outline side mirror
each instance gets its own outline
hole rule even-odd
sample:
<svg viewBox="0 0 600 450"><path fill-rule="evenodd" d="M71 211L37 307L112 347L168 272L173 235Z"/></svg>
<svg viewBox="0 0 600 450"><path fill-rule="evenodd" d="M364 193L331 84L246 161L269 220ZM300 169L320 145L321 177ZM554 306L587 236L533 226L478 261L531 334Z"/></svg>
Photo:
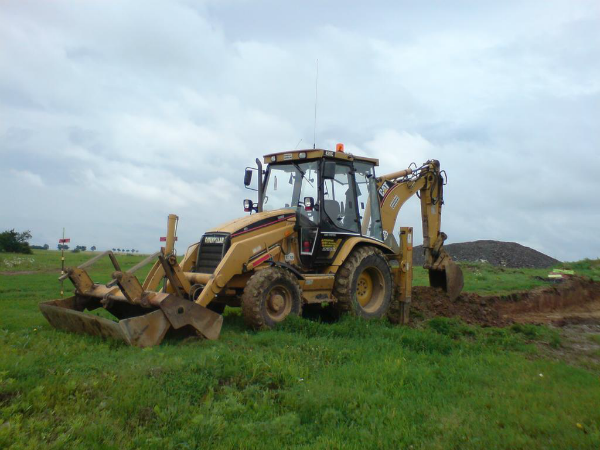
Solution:
<svg viewBox="0 0 600 450"><path fill-rule="evenodd" d="M246 169L245 171L244 180L244 184L246 187L250 185L252 178L253 173L252 169Z"/></svg>
<svg viewBox="0 0 600 450"><path fill-rule="evenodd" d="M314 207L314 198L312 197L304 197L304 207L305 211L313 211Z"/></svg>
<svg viewBox="0 0 600 450"><path fill-rule="evenodd" d="M323 170L323 179L334 179L335 177L336 165L334 161L327 161L327 159L324 163Z"/></svg>
<svg viewBox="0 0 600 450"><path fill-rule="evenodd" d="M254 205L251 199L245 199L244 202L244 211L246 212L250 212L254 209Z"/></svg>

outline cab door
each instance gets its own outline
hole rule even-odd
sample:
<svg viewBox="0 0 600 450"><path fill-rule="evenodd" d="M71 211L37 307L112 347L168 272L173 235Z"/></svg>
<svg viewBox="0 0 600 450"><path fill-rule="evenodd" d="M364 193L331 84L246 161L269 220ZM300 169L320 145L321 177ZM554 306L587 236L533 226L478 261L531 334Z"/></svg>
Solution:
<svg viewBox="0 0 600 450"><path fill-rule="evenodd" d="M360 220L361 234L366 237L372 238L381 241L385 241L387 237L384 234L382 224L380 198L378 194L373 163L362 161L354 161L354 173L356 184L357 200L357 204Z"/></svg>
<svg viewBox="0 0 600 450"><path fill-rule="evenodd" d="M324 160L322 168L320 202L321 221L315 258L315 265L330 265L344 241L351 237L360 235L360 217L357 206L356 197L356 187L354 175L354 168L351 162L345 161Z"/></svg>

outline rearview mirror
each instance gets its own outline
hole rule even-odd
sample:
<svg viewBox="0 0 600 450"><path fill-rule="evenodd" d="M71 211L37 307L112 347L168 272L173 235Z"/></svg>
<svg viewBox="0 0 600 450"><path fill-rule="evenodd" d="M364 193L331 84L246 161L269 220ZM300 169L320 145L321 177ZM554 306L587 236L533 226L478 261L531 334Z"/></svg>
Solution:
<svg viewBox="0 0 600 450"><path fill-rule="evenodd" d="M324 162L323 171L323 179L334 179L335 175L336 165L334 161L326 161Z"/></svg>
<svg viewBox="0 0 600 450"><path fill-rule="evenodd" d="M253 173L252 169L246 169L245 171L244 180L244 184L245 186L249 186L251 182Z"/></svg>

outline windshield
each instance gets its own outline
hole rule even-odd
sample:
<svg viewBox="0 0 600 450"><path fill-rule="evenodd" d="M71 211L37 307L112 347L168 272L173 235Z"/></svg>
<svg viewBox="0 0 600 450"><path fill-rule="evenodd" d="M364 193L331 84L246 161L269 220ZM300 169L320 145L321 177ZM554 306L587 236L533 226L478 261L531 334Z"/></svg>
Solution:
<svg viewBox="0 0 600 450"><path fill-rule="evenodd" d="M311 162L282 164L269 166L267 179L264 194L263 210L266 211L287 208L299 209L313 221L318 223L318 212L315 210L308 212L304 211L304 197L312 197L315 204L318 200L318 161Z"/></svg>

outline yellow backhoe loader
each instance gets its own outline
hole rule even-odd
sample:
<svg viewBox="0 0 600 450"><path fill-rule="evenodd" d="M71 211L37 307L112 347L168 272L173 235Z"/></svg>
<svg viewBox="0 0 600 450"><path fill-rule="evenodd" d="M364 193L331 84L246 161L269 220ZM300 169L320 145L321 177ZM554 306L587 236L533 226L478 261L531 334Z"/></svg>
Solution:
<svg viewBox="0 0 600 450"><path fill-rule="evenodd" d="M291 314L298 315L305 309L326 307L338 313L348 312L366 318L382 318L392 309L395 321L407 323L412 280L412 227L396 227L396 219L403 204L414 194L420 196L426 268L429 272L430 284L445 289L451 298L458 296L463 286L462 272L443 249L445 234L440 231L444 173L436 160L383 176L376 176L377 159L348 155L339 143L335 151L313 149L269 154L264 157L265 171L261 161L256 159L257 168L246 168L244 185L258 192L258 201L244 200L244 210L249 214L206 232L199 241L188 248L181 262L177 261L174 250L177 216L169 215L165 247L128 271L122 271L111 251L100 254L81 266L68 269L62 278L69 278L75 287L74 296L42 303L39 308L53 327L72 331L120 339L132 345L143 347L159 344L170 329L194 331L209 339L216 339L220 332L225 306L241 307L245 323L255 329L274 327ZM115 269L110 283L102 286L93 282L85 269L104 256L110 257ZM154 265L142 284L133 273L153 260ZM85 312L101 308L112 314L118 321ZM256 189L251 187L255 171L257 175Z"/></svg>

